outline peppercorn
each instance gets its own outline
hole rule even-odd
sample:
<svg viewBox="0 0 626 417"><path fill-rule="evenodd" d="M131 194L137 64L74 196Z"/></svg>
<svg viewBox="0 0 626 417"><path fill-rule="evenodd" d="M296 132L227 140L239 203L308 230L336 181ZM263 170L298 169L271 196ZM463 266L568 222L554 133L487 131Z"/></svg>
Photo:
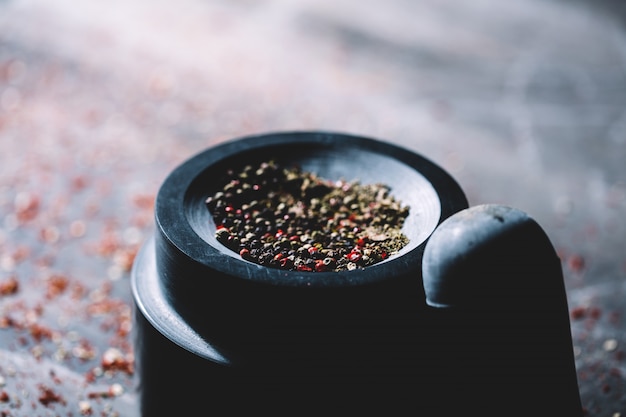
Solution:
<svg viewBox="0 0 626 417"><path fill-rule="evenodd" d="M352 270L373 265L397 253L408 243L408 239L400 230L410 210L391 196L389 186L380 184L363 185L356 181L349 182L342 180L334 182L324 180L312 173L304 172L297 167L282 167L272 160L255 167L247 165L239 172L230 169L222 181L222 189L207 197L205 203L217 226L215 234L217 241L239 254L245 260L280 269L318 272L329 271Z"/></svg>

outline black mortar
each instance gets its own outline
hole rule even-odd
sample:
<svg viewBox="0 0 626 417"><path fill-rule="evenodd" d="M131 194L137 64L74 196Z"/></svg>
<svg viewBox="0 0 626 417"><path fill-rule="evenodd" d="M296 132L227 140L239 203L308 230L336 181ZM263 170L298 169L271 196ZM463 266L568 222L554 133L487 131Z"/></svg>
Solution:
<svg viewBox="0 0 626 417"><path fill-rule="evenodd" d="M427 386L434 369L429 369L429 358L421 349L421 326L428 326L421 274L423 249L430 235L443 220L468 206L459 184L441 168L416 153L379 140L343 134L319 132L296 132L252 136L230 141L207 150L184 162L167 177L158 193L155 206L156 232L138 254L131 277L136 308L136 354L143 417L226 407L234 411L269 411L275 414L299 415L314 406L320 409L348 406L350 414L382 407L388 410L420 410L428 401ZM296 165L325 179L388 184L395 198L411 208L402 230L411 242L397 254L379 263L360 270L333 272L301 272L267 268L243 259L214 239L215 226L203 201L219 187L216 180L229 168L235 169L269 160Z"/></svg>

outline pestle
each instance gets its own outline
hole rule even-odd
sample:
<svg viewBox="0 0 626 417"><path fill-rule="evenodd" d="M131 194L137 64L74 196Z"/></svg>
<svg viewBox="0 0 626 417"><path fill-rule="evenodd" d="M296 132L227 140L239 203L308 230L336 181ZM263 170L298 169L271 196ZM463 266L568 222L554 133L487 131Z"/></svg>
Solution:
<svg viewBox="0 0 626 417"><path fill-rule="evenodd" d="M423 260L423 284L430 316L429 337L435 348L432 360L439 363L438 374L433 380L433 387L445 400L438 403L438 415L462 415L455 413L471 411L477 415L581 416L583 412L578 389L566 295L560 261L548 237L536 221L518 209L490 204L467 208L448 218L434 231L426 245Z"/></svg>

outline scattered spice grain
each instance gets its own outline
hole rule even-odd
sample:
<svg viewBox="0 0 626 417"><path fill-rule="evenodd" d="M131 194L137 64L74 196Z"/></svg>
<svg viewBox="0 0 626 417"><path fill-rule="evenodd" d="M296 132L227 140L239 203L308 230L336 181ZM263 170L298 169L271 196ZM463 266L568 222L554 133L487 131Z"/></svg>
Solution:
<svg viewBox="0 0 626 417"><path fill-rule="evenodd" d="M5 296L12 295L17 293L19 289L19 281L13 276L12 276L0 282L0 296Z"/></svg>
<svg viewBox="0 0 626 417"><path fill-rule="evenodd" d="M40 394L38 399L41 404L47 407L54 403L59 403L65 405L65 401L63 397L55 392L49 387L42 384L39 385Z"/></svg>

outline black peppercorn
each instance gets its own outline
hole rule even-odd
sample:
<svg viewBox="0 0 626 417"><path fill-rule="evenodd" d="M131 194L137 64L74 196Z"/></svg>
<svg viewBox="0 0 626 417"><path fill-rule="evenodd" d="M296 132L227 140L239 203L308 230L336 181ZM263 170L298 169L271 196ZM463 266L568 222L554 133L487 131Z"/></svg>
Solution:
<svg viewBox="0 0 626 417"><path fill-rule="evenodd" d="M401 231L403 223L408 214L408 207L404 207L389 194L390 188L382 184L362 185L358 182L337 181L333 183L296 168L284 168L271 161L261 163L258 167L246 166L239 173L229 171L221 190L206 198L205 203L218 227L215 233L217 240L228 248L239 253L243 259L270 267L292 270L321 272L347 270L367 267L384 260L396 253L408 243L408 238Z"/></svg>

